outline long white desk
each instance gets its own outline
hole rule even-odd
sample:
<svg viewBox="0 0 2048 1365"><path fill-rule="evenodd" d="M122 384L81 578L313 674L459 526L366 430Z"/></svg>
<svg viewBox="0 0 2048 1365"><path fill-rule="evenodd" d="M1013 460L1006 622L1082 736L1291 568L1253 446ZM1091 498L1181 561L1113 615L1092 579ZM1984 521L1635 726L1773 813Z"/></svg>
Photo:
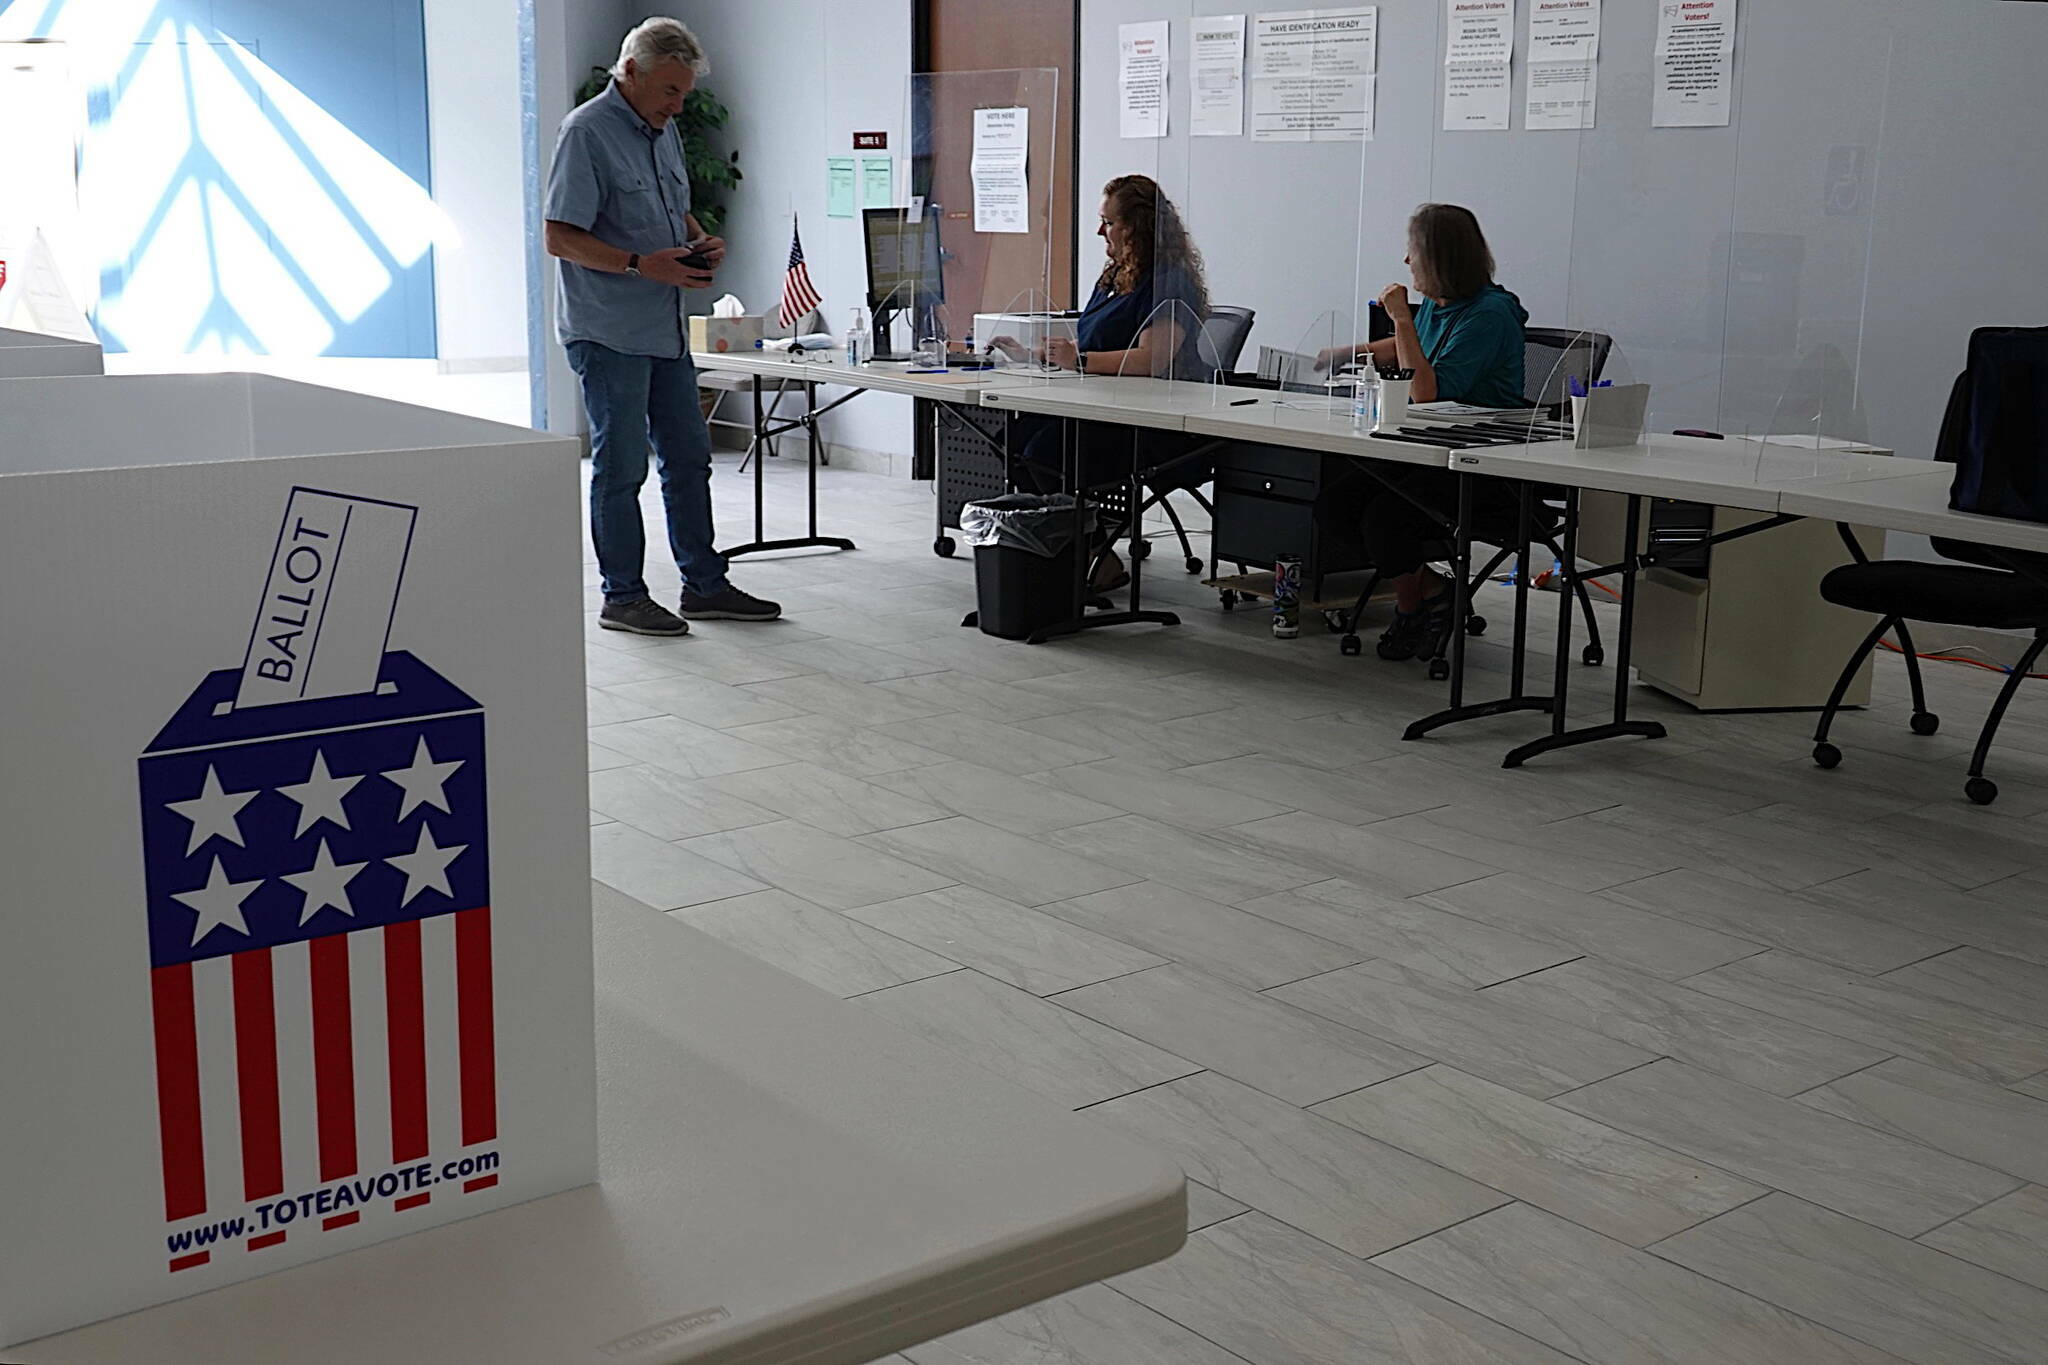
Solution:
<svg viewBox="0 0 2048 1365"><path fill-rule="evenodd" d="M1082 376L1075 374L1038 374L990 387L982 396L987 407L1068 419L1091 420L1169 432L1185 431L1188 417L1213 411L1218 393L1214 385L1130 376Z"/></svg>
<svg viewBox="0 0 2048 1365"><path fill-rule="evenodd" d="M1185 1240L1185 1181L1161 1156L673 920L599 888L596 922L601 1183L1 1351L23 1365L335 1365L414 1361L448 1365L783 1361L851 1365L1172 1254Z"/></svg>
<svg viewBox="0 0 2048 1365"><path fill-rule="evenodd" d="M1223 389L1226 398L1186 417L1185 431L1232 440L1413 465L1443 466L1452 447L1386 439L1352 429L1349 407L1333 407L1328 401L1305 395L1252 390Z"/></svg>
<svg viewBox="0 0 2048 1365"><path fill-rule="evenodd" d="M2048 552L2048 524L1955 511L1948 506L1954 470L1911 460L1914 470L1909 476L1875 482L1833 483L1785 492L1779 509L1786 514L1882 527L1886 529L1973 542L2026 551Z"/></svg>

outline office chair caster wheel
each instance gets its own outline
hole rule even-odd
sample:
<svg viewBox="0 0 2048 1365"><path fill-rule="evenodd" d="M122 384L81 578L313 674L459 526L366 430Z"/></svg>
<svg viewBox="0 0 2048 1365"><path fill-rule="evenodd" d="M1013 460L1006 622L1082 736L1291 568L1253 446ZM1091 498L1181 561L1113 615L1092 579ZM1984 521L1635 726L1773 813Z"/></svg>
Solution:
<svg viewBox="0 0 2048 1365"><path fill-rule="evenodd" d="M1935 734L1939 727L1939 716L1933 713L1917 712L1911 717L1910 728L1915 735L1928 736Z"/></svg>
<svg viewBox="0 0 2048 1365"><path fill-rule="evenodd" d="M957 547L956 542L952 537L940 536L933 542L933 549L936 556L949 558L954 556Z"/></svg>
<svg viewBox="0 0 2048 1365"><path fill-rule="evenodd" d="M1143 560L1149 558L1152 548L1150 541L1142 538L1134 541L1130 547L1131 557L1135 560Z"/></svg>
<svg viewBox="0 0 2048 1365"><path fill-rule="evenodd" d="M1185 561L1186 569L1189 574L1200 574L1205 569L1205 561L1197 557L1190 556Z"/></svg>
<svg viewBox="0 0 2048 1365"><path fill-rule="evenodd" d="M1582 650L1582 660L1585 665L1591 667L1597 667L1604 663L1605 655L1604 649L1601 645L1589 644Z"/></svg>
<svg viewBox="0 0 2048 1365"><path fill-rule="evenodd" d="M1816 745L1813 751L1813 759L1818 766L1825 770L1831 770L1837 767L1842 759L1842 754L1838 747L1830 743L1823 742Z"/></svg>
<svg viewBox="0 0 2048 1365"><path fill-rule="evenodd" d="M1226 612L1234 611L1238 601L1238 595L1234 590L1224 589L1219 594L1219 599L1222 610Z"/></svg>
<svg viewBox="0 0 2048 1365"><path fill-rule="evenodd" d="M1441 659L1431 659L1428 666L1428 676L1431 681L1446 681L1450 676L1450 666L1447 660Z"/></svg>
<svg viewBox="0 0 2048 1365"><path fill-rule="evenodd" d="M1340 655L1347 657L1356 657L1362 654L1362 640L1357 634L1346 634L1340 640Z"/></svg>
<svg viewBox="0 0 2048 1365"><path fill-rule="evenodd" d="M1468 636L1476 638L1484 635L1489 627L1489 622L1485 617L1474 614L1467 617L1465 629Z"/></svg>
<svg viewBox="0 0 2048 1365"><path fill-rule="evenodd" d="M1998 795L1998 789L1995 783L1983 777L1972 777L1966 782L1965 791L1969 800L1978 806L1987 806L1993 803Z"/></svg>

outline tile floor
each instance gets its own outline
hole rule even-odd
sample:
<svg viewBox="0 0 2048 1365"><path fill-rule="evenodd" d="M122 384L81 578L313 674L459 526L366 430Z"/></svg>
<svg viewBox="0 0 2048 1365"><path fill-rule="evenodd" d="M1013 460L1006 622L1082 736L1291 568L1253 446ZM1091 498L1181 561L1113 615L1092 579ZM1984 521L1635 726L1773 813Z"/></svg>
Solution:
<svg viewBox="0 0 2048 1365"><path fill-rule="evenodd" d="M2024 691L1994 765L2003 799L1977 810L1959 793L1967 750L1998 680L1975 668L1931 666L1938 736L1908 734L1902 666L1881 660L1875 706L1839 727L1847 762L1823 773L1808 761L1807 716L1699 717L1638 688L1638 709L1672 727L1663 743L1595 746L1506 773L1497 760L1528 724L1511 718L1404 745L1401 726L1440 701L1419 667L1343 658L1318 630L1278 643L1256 610L1227 614L1162 551L1150 585L1184 625L1118 629L1031 649L959 629L973 598L971 560L933 557L930 486L827 470L823 519L860 551L741 563L736 581L788 607L775 626L704 624L685 642L589 632L593 867L599 880L1173 1155L1193 1178L1189 1247L1172 1260L906 1352L895 1365L1447 1365L1451 1362L2042 1362L2048 1351L2048 685ZM770 465L771 531L801 524L801 466ZM751 486L722 454L716 480L728 539L741 539ZM1482 692L1506 658L1492 636L1474 648ZM1610 674L1580 669L1589 714Z"/></svg>

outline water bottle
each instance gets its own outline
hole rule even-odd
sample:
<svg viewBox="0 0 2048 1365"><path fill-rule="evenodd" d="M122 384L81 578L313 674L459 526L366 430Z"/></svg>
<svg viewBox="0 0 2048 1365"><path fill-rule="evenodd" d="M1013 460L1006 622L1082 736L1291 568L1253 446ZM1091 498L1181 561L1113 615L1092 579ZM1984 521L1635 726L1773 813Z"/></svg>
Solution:
<svg viewBox="0 0 2048 1365"><path fill-rule="evenodd" d="M850 324L845 336L846 363L851 366L865 365L869 357L869 342L863 309L856 307L852 311Z"/></svg>
<svg viewBox="0 0 2048 1365"><path fill-rule="evenodd" d="M1379 374L1375 365L1367 360L1357 377L1353 396L1352 423L1354 431L1369 432L1377 430L1381 423L1383 390Z"/></svg>

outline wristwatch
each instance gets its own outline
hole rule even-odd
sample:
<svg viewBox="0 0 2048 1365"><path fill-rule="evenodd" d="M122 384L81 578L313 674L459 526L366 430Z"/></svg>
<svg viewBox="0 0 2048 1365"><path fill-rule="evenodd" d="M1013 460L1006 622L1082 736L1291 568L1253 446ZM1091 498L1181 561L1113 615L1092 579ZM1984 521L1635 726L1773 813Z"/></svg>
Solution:
<svg viewBox="0 0 2048 1365"><path fill-rule="evenodd" d="M1088 357L1089 352L1077 350L1076 357L1076 368L1078 373L1085 374L1087 369Z"/></svg>
<svg viewBox="0 0 2048 1365"><path fill-rule="evenodd" d="M632 253L627 261L624 272L627 276L638 277L642 275L640 268L640 254Z"/></svg>

